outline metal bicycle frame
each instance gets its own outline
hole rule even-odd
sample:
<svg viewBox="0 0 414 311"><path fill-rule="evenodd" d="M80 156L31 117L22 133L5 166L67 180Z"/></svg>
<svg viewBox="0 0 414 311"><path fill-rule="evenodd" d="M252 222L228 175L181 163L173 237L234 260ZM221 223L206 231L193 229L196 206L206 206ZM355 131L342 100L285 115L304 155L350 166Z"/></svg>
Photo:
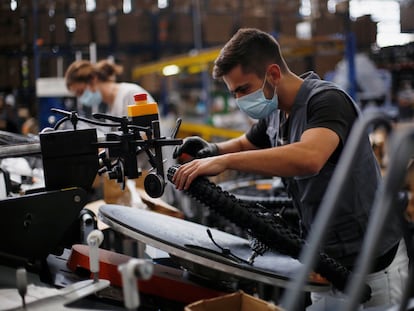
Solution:
<svg viewBox="0 0 414 311"><path fill-rule="evenodd" d="M357 120L352 129L348 141L322 201L320 208L308 237L309 245L301 251L300 260L303 264L296 278L292 280L281 300L281 306L287 310L293 311L297 310L303 285L316 262L319 246L323 244L325 235L331 220L334 216L336 207L343 194L345 182L349 176L359 148L370 126L374 124L383 124L390 134L391 126L390 118L383 112L378 109L372 109L365 113ZM360 296L359 295L364 284L364 279L370 269L371 261L379 239L382 227L389 214L396 194L400 188L405 175L403 174L408 163L409 157L414 150L414 144L404 144L408 138L413 139L414 135L414 129L390 139L393 143L391 151L390 162L387 174L376 195L373 206L377 207L372 212L362 246L363 251L357 262L357 270L351 276L346 289L349 298L345 306L346 310L353 310Z"/></svg>

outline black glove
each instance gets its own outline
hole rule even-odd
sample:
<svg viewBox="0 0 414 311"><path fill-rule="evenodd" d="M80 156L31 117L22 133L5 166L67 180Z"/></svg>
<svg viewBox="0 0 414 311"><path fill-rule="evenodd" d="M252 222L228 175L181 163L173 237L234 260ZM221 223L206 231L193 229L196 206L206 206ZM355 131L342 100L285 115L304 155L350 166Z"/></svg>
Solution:
<svg viewBox="0 0 414 311"><path fill-rule="evenodd" d="M188 154L194 158L203 158L218 155L218 146L214 143L209 143L201 138L197 136L192 136L184 139L183 144L179 146L175 147L173 154L173 158L176 158L180 156L184 153Z"/></svg>

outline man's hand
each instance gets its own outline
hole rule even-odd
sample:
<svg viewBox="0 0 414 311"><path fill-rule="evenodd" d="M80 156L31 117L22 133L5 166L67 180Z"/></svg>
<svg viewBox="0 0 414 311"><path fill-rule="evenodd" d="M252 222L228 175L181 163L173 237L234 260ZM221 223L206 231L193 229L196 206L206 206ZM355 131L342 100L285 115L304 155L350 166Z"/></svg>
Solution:
<svg viewBox="0 0 414 311"><path fill-rule="evenodd" d="M218 155L218 149L217 145L213 143L209 143L201 138L197 136L192 136L184 139L184 141L182 145L175 147L173 154L173 158L176 158L180 156L185 153L195 158L203 158Z"/></svg>
<svg viewBox="0 0 414 311"><path fill-rule="evenodd" d="M210 158L200 159L194 160L180 166L174 175L172 181L175 185L177 190L188 190L192 182L199 176L212 176L217 175L221 173L227 169L226 156L225 156L208 157Z"/></svg>

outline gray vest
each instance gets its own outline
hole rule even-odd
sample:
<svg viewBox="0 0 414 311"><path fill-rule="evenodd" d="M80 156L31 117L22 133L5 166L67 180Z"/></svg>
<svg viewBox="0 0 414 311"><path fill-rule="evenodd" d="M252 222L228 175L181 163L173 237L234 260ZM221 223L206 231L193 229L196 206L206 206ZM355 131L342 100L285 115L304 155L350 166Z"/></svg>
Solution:
<svg viewBox="0 0 414 311"><path fill-rule="evenodd" d="M381 177L380 170L367 136L359 151L349 179L345 184L344 197L339 201L340 206L336 208L336 213L331 225L323 250L331 256L339 260L346 265L352 265L360 250L367 225L369 214ZM287 189L294 199L294 203L300 214L303 227L305 233L309 231L336 165L328 161L319 173L307 176L297 176L285 179ZM322 91L333 89L341 90L331 82L320 80L316 74L310 73L305 78L304 82L299 91L289 116L288 143L293 143L299 141L307 122L307 107L310 100L314 95ZM383 254L396 244L401 237L400 229L397 221L387 223L388 228L383 228L386 233L378 251L378 256ZM353 100L344 92L357 111L360 111Z"/></svg>

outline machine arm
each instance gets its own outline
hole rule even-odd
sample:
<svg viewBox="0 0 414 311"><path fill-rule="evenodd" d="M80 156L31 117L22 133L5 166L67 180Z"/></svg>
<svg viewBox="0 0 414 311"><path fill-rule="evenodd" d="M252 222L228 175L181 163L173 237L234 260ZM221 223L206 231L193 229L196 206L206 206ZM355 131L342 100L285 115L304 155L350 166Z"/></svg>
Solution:
<svg viewBox="0 0 414 311"><path fill-rule="evenodd" d="M40 135L47 135L54 132L58 140L59 138L59 127L66 122L70 122L73 128L73 132L82 131L77 129L78 122L83 122L98 126L114 128L117 130L106 132L104 139L97 139L93 143L95 150L101 150L97 157L99 163L98 174L108 173L109 179L116 179L120 184L123 189L125 185L125 178L133 179L141 176L141 173L137 157L141 152L145 152L148 157L148 161L155 171L147 175L144 184L146 192L152 197L160 197L163 193L165 185L165 175L163 165L162 147L169 145L178 145L182 143L182 139L175 139L175 136L179 129L182 120L177 120L176 127L173 131L172 137L161 137L160 124L159 120L153 120L150 126L141 126L125 116L119 117L103 114L94 114L93 117L98 120L110 121L108 122L102 122L81 117L74 111L69 112L59 109L51 109L55 112L65 116L56 123L55 127L46 131ZM70 145L65 147L68 151L72 149ZM42 154L44 153L44 149L42 145Z"/></svg>

